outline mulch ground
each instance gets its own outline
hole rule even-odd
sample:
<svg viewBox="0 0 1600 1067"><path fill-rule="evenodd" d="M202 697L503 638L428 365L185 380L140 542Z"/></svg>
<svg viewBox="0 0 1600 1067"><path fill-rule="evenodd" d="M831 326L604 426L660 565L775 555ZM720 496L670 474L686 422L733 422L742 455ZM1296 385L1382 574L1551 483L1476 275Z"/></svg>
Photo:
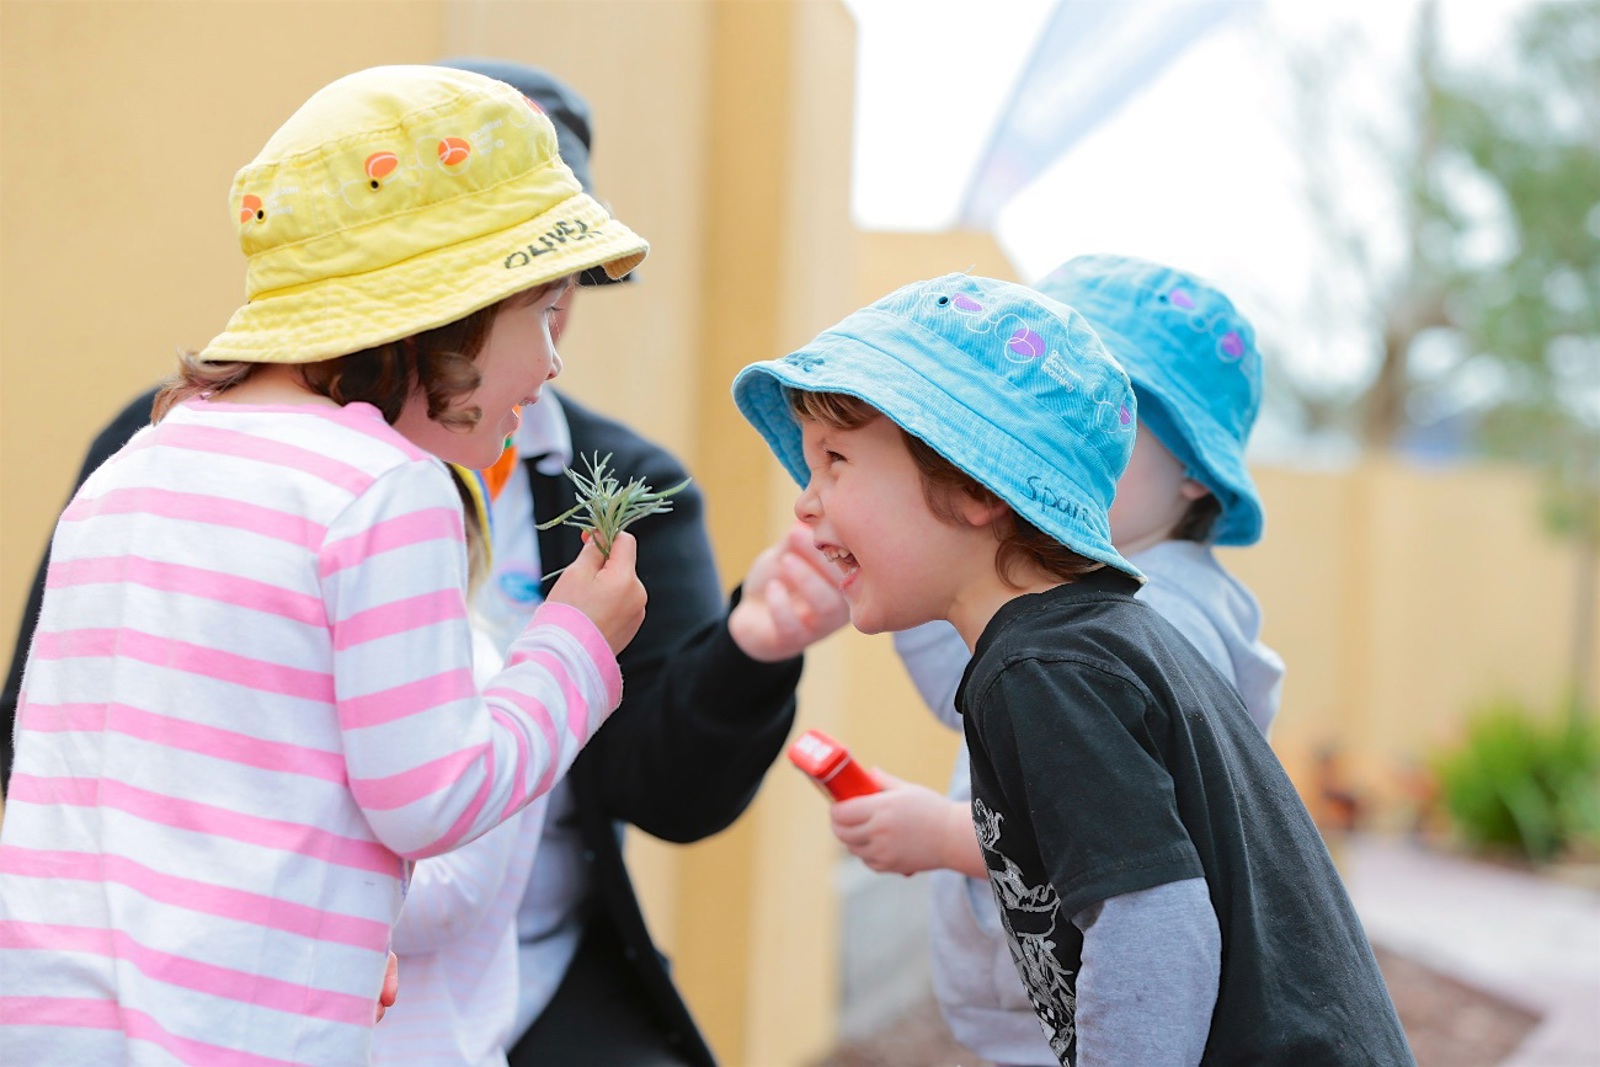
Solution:
<svg viewBox="0 0 1600 1067"><path fill-rule="evenodd" d="M1539 1020L1530 1013L1401 956L1380 950L1376 954L1419 1067L1496 1067L1513 1052ZM871 1039L844 1045L813 1067L993 1067L955 1043L931 999L907 1014L891 1029Z"/></svg>

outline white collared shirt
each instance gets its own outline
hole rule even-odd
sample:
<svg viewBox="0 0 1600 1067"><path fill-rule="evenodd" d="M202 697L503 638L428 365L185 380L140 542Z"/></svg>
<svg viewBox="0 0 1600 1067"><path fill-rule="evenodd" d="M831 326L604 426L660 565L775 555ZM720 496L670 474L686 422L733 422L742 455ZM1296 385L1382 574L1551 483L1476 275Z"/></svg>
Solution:
<svg viewBox="0 0 1600 1067"><path fill-rule="evenodd" d="M578 908L588 889L588 872L569 785L563 780L550 789L543 830L515 919L518 939L517 1009L509 1044L515 1044L549 1003L574 956L583 929ZM539 603L542 571L536 522L532 487L525 463L518 463L492 505L493 562L490 579L477 594L474 606L502 649L521 631ZM514 443L520 460L536 459L535 467L543 474L558 475L574 462L574 450L564 410L553 390L546 390L538 403L524 410Z"/></svg>
<svg viewBox="0 0 1600 1067"><path fill-rule="evenodd" d="M530 480L525 465L519 462L491 506L493 561L490 576L474 599L474 607L502 652L524 627L542 598L539 591L542 572ZM573 462L573 446L563 407L553 391L545 391L538 403L524 409L514 444L520 459L538 458L537 467L544 474L559 474Z"/></svg>

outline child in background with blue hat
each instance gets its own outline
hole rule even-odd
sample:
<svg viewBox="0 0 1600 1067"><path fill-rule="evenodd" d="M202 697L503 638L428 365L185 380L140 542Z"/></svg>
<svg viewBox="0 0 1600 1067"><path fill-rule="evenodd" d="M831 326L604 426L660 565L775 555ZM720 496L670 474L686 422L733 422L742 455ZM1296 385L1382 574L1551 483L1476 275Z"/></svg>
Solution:
<svg viewBox="0 0 1600 1067"><path fill-rule="evenodd" d="M1252 328L1223 293L1193 277L1160 264L1123 256L1092 255L1073 258L1048 275L1036 288L1081 313L1128 374L1137 401L1139 433L1108 513L1113 544L1149 579L1137 595L1176 627L1238 691L1250 716L1265 734L1279 706L1282 660L1259 640L1260 610L1251 592L1220 565L1211 545L1253 545L1262 534L1262 508L1244 461L1245 445L1259 409L1263 371ZM930 871L932 957L936 998L953 1034L966 1048L995 1062L1033 1067L1054 1062L1015 972L989 889L982 855L964 816L972 798L965 747L959 752L947 796L879 772L883 792L831 808L835 834L874 870L903 874ZM959 633L943 622L894 634L895 645L920 692L940 722L960 731L954 700L968 657Z"/></svg>
<svg viewBox="0 0 1600 1067"><path fill-rule="evenodd" d="M973 655L956 696L970 753L973 823L1014 960L1053 1056L1062 1064L1250 1063L1405 1064L1413 1062L1372 953L1315 826L1236 691L1170 623L1134 596L1144 576L1113 546L1107 512L1134 444L1135 399L1127 377L1080 314L1044 295L999 281L951 275L905 287L844 320L786 358L747 366L734 382L734 399L804 489L795 509L841 572L853 623L864 632L898 631L939 619L951 623Z"/></svg>

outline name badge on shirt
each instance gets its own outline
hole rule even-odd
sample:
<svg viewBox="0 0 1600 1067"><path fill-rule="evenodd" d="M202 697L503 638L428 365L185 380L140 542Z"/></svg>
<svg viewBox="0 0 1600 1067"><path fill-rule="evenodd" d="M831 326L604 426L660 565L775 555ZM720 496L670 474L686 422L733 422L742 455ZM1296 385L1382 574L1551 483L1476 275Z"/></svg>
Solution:
<svg viewBox="0 0 1600 1067"><path fill-rule="evenodd" d="M500 591L506 599L519 606L535 606L543 600L540 590L540 576L529 571L519 570L511 570L500 574L497 579Z"/></svg>

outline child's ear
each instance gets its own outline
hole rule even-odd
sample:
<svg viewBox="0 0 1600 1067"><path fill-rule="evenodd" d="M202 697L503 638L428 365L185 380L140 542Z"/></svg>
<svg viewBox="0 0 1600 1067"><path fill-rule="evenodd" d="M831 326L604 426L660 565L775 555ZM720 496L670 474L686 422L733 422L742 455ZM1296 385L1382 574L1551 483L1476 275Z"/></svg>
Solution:
<svg viewBox="0 0 1600 1067"><path fill-rule="evenodd" d="M1180 494L1187 500L1193 502L1211 495L1211 491L1203 484L1192 478L1184 478L1180 484Z"/></svg>
<svg viewBox="0 0 1600 1067"><path fill-rule="evenodd" d="M998 497L988 493L978 496L968 493L961 493L959 511L962 518L967 524L976 527L987 527L1012 514L1012 509Z"/></svg>

